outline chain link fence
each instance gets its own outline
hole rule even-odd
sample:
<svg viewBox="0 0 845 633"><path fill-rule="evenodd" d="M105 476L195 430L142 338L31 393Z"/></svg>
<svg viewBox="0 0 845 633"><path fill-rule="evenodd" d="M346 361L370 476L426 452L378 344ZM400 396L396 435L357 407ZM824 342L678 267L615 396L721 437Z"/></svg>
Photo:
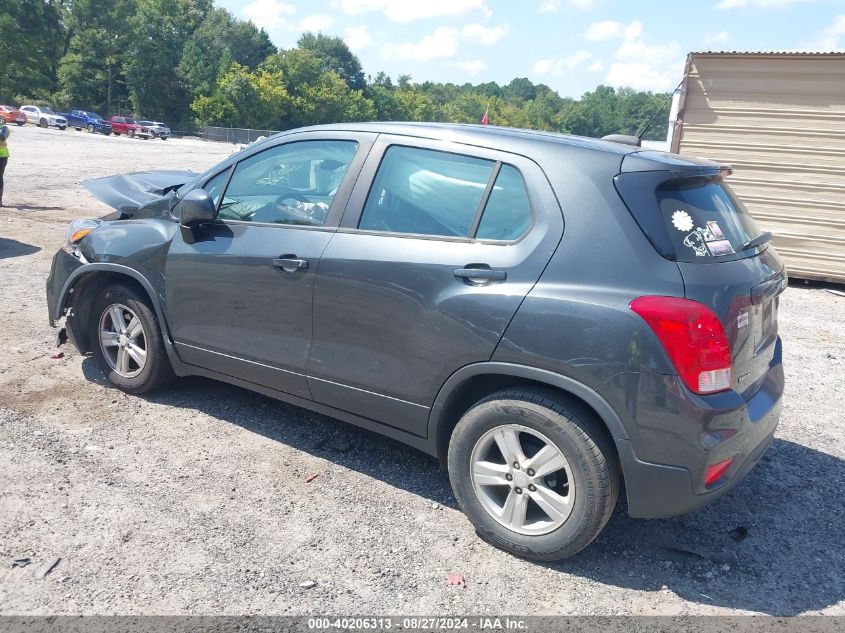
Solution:
<svg viewBox="0 0 845 633"><path fill-rule="evenodd" d="M198 136L208 140L242 144L249 144L263 136L269 136L278 132L271 130L264 130L205 126L199 131Z"/></svg>

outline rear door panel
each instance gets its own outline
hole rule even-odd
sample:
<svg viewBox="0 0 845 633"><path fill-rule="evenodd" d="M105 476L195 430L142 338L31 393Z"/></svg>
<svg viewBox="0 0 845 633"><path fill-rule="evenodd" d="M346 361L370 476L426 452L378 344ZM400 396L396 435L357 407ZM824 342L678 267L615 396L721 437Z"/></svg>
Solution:
<svg viewBox="0 0 845 633"><path fill-rule="evenodd" d="M315 400L424 437L429 411L439 388L454 371L470 363L489 360L515 312L546 266L564 231L561 211L544 174L536 164L522 157L448 143L381 136L363 169L339 229L322 256L316 282L314 309L314 335L308 366L308 383ZM382 154L391 144L410 145L505 162L514 166L523 174L528 190L535 224L518 243L499 243L357 230L358 220ZM455 276L455 271L472 264L485 264L506 274L507 279L479 287Z"/></svg>

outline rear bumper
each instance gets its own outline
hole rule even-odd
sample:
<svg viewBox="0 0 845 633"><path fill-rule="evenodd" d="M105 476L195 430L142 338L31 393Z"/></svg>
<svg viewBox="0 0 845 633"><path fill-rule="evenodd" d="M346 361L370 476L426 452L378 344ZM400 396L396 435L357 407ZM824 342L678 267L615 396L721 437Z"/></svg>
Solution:
<svg viewBox="0 0 845 633"><path fill-rule="evenodd" d="M780 415L784 381L780 340L768 372L754 395L747 401L734 391L703 397L687 391L676 377L666 376L654 377L649 386L632 395L629 387L627 397L610 381L600 391L617 412L628 430L630 439L616 441L624 476L630 516L641 518L657 518L683 514L712 502L726 493L742 480L759 460L771 443ZM704 483L707 467L733 457L731 465L721 477L707 488Z"/></svg>

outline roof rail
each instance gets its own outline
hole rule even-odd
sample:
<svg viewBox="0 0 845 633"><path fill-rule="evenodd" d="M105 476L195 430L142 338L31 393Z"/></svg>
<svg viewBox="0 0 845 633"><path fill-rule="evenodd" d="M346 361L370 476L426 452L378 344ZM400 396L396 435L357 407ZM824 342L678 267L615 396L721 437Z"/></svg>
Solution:
<svg viewBox="0 0 845 633"><path fill-rule="evenodd" d="M601 140L609 141L639 147L641 147L641 139L638 137L633 135L615 134L611 134L601 137Z"/></svg>

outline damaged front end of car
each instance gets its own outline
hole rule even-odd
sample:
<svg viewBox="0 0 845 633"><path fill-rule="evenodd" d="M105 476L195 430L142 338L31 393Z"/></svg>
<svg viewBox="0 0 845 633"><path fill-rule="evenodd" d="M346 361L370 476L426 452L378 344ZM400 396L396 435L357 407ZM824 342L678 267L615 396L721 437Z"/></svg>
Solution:
<svg viewBox="0 0 845 633"><path fill-rule="evenodd" d="M144 287L148 293L163 293L163 289L148 280L157 278L156 270L178 224L170 213L178 200L178 189L198 176L193 171L172 171L139 172L84 181L83 186L97 199L115 209L117 213L98 219L74 220L67 229L63 245L56 253L46 285L50 326L58 327L56 341L58 347L68 340L83 354L90 351L89 335L78 324L86 323L85 302L79 300L80 295L91 296L102 285L114 280L116 275Z"/></svg>

